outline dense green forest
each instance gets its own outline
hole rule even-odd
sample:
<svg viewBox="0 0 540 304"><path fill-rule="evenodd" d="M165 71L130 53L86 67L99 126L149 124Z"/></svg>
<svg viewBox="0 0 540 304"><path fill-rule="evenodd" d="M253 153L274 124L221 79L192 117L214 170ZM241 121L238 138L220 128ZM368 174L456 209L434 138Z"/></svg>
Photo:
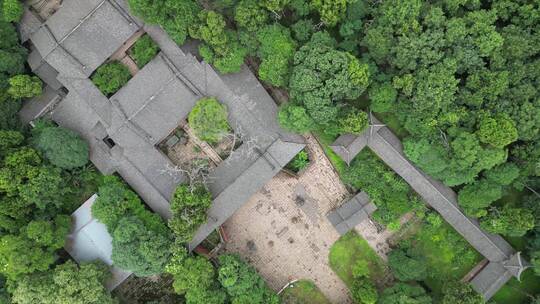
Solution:
<svg viewBox="0 0 540 304"><path fill-rule="evenodd" d="M387 0L383 1L353 0L127 0L131 11L148 23L161 25L179 45L190 39L199 40L199 55L222 73L237 73L245 62L270 89L285 92L289 101L281 103L278 119L283 128L298 133L311 133L329 140L346 133L361 134L370 124L368 113L373 113L400 135L407 157L424 171L457 191L459 203L468 216L478 218L484 230L503 235L532 261L534 274L540 275L540 1L536 0ZM27 50L20 44L15 25L24 10L20 0L1 0L0 11L0 250L0 303L116 303L103 286L109 272L99 263L75 265L62 250L70 225L69 215L91 194L98 191L100 197L93 209L94 216L106 225L113 238L113 263L142 277L167 273L174 278L174 291L184 297L186 303L280 303L279 297L269 289L254 269L235 255L223 255L214 263L183 249L205 217L211 198L207 188L199 183L178 186L172 201L173 218L167 223L146 209L140 198L117 177L101 177L88 162L88 146L76 133L41 120L31 130L18 122L17 114L23 99L41 95L42 81L29 73L26 64ZM348 284L356 303L483 303L468 285L453 282L478 258L442 219L427 209L410 187L373 155L364 150L349 167L338 167L344 182L354 189L367 191L379 208L373 219L392 229L399 229L399 216L412 211L421 219L423 229L399 243L389 257L389 268L398 283L384 288L373 285L365 265L356 265ZM190 123L210 141L229 129L224 111L216 101L208 98L190 116ZM125 67L109 63L100 68L92 80L106 94L112 94L131 78ZM159 50L146 35L133 50L137 65L144 66ZM540 303L539 294L519 294L525 303ZM458 269L452 283L442 288L441 277ZM445 296L429 294L437 289Z"/></svg>

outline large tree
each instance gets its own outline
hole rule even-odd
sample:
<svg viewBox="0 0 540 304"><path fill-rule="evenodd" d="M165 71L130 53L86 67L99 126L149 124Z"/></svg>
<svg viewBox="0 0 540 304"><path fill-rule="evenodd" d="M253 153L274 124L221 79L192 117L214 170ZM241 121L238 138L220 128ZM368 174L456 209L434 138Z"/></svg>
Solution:
<svg viewBox="0 0 540 304"><path fill-rule="evenodd" d="M185 243L190 241L195 233L199 226L206 222L207 218L206 210L211 206L212 199L211 194L205 186L201 184L190 185L184 184L178 186L176 189L171 202L171 210L173 214L172 218L169 221L169 226L173 232L177 241L183 242Z"/></svg>
<svg viewBox="0 0 540 304"><path fill-rule="evenodd" d="M89 148L88 143L75 132L71 130L61 127L46 127L38 131L33 139L35 145L51 163L57 167L64 169L72 169L84 166L88 163L89 157Z"/></svg>
<svg viewBox="0 0 540 304"><path fill-rule="evenodd" d="M96 263L84 264L77 266L73 261L67 261L66 263L56 266L54 270L36 273L25 277L16 283L12 299L13 303L18 304L32 304L36 303L49 304L68 303L91 304L112 304L119 303L109 294L104 285L105 281L110 275L107 266L101 263Z"/></svg>
<svg viewBox="0 0 540 304"><path fill-rule="evenodd" d="M408 303L413 304L432 304L432 299L421 286L410 285L403 283L397 283L390 287L385 289L382 294L378 303L383 304L403 304Z"/></svg>

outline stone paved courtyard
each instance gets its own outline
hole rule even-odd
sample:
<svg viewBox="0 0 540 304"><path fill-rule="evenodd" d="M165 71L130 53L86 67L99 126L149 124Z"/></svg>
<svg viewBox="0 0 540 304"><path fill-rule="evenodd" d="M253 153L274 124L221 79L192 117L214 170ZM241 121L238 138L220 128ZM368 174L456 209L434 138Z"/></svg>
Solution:
<svg viewBox="0 0 540 304"><path fill-rule="evenodd" d="M225 223L225 228L230 240L226 247L226 252L237 252L255 266L273 289L278 290L293 279L311 279L333 303L349 303L347 287L328 266L328 255L330 247L340 237L324 216L326 212L340 204L349 194L342 184L314 138L307 137L307 147L311 160L311 165L298 179L283 172L279 174L254 196ZM296 196L303 196L304 200L298 200Z"/></svg>
<svg viewBox="0 0 540 304"><path fill-rule="evenodd" d="M225 251L238 253L255 266L272 288L278 290L293 279L308 279L313 281L332 303L350 303L347 287L330 268L328 256L330 248L339 236L325 216L328 211L339 206L347 198L352 196L341 182L338 175L325 155L317 140L311 136L307 136L306 141L311 163L307 170L297 178L282 172L275 177L260 191L255 195L226 222L224 226L229 238ZM355 226L356 230L384 260L390 249L387 240L393 235L392 231L379 229L370 219ZM402 223L410 219L410 213L402 218Z"/></svg>

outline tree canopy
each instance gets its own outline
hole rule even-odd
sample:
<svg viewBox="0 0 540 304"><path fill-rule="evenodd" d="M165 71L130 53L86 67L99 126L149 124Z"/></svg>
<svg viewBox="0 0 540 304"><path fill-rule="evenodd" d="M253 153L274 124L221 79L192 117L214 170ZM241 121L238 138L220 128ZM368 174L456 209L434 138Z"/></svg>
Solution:
<svg viewBox="0 0 540 304"><path fill-rule="evenodd" d="M35 134L36 134L33 140L35 147L42 152L46 159L56 166L63 169L72 169L84 166L89 162L89 148L88 143L72 130L60 127L51 126L49 127L45 127L39 130L34 130Z"/></svg>
<svg viewBox="0 0 540 304"><path fill-rule="evenodd" d="M211 206L212 200L211 194L205 186L201 184L196 184L192 185L182 184L177 187L173 195L171 202L171 210L173 215L168 224L174 234L176 239L182 243L186 243L190 241L201 224L205 223L207 219L206 211Z"/></svg>
<svg viewBox="0 0 540 304"><path fill-rule="evenodd" d="M219 142L224 137L230 133L230 127L228 121L228 112L226 106L220 103L214 97L207 97L199 100L192 109L188 117L188 121L190 126L193 130L198 138L212 144Z"/></svg>

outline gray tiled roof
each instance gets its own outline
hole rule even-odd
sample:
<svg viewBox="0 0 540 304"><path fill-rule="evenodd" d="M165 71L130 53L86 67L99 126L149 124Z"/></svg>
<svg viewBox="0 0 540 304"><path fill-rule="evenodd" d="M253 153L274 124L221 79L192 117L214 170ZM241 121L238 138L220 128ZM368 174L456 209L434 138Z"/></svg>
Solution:
<svg viewBox="0 0 540 304"><path fill-rule="evenodd" d="M111 0L71 0L64 2L61 8L53 15L36 31L31 35L31 39L36 48L49 64L62 74L67 76L83 78L88 76L108 58L133 34L139 29L139 25L127 18L115 2Z"/></svg>
<svg viewBox="0 0 540 304"><path fill-rule="evenodd" d="M176 186L185 181L185 176L173 167L172 162L155 146L175 129L181 120L185 119L195 102L202 96L213 96L228 107L231 126L244 140L244 144L237 149L234 156L221 163L212 173L210 188L215 200L210 210L208 223L200 228L196 237L190 244L193 248L240 207L298 153L304 146L303 137L280 130L276 120L277 106L251 72L245 67L237 74L225 76L219 74L208 64L199 62L193 55L184 53L168 36L162 29L156 26L143 26L148 34L160 47L161 52L112 97L107 99L87 77L134 33L143 24L126 12L127 4L121 0L72 0L64 2L63 7L31 36L32 42L37 48L29 63L36 70L44 66L49 66L47 78L54 78L70 92L54 109L50 115L58 124L76 131L89 142L91 160L99 170L107 174L118 172L153 210L165 218L171 217L169 201ZM116 144L111 149L103 140L107 137Z"/></svg>
<svg viewBox="0 0 540 304"><path fill-rule="evenodd" d="M331 211L327 214L327 218L339 233L342 235L353 229L360 223L368 218L377 208L370 200L366 192L361 192L359 193L336 209Z"/></svg>
<svg viewBox="0 0 540 304"><path fill-rule="evenodd" d="M71 231L66 240L65 249L78 263L85 262L90 262L96 260L100 260L111 267L112 276L105 284L108 290L112 290L120 284L131 275L131 272L124 271L114 266L112 266L113 262L111 258L112 254L112 239L105 226L92 217L91 208L97 197L95 194L90 198L72 214L72 226Z"/></svg>
<svg viewBox="0 0 540 304"><path fill-rule="evenodd" d="M498 262L490 262L472 279L471 283L472 287L479 293L487 300L491 298L498 290L512 278L512 274L504 267L502 263Z"/></svg>

